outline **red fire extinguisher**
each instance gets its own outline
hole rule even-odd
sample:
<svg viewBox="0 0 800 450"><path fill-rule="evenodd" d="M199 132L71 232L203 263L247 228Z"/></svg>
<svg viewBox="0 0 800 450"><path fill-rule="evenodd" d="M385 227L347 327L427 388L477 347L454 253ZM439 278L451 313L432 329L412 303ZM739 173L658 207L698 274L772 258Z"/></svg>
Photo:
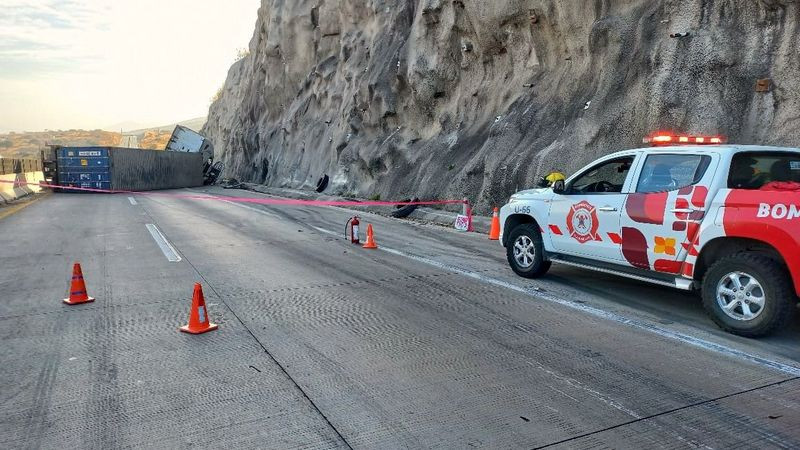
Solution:
<svg viewBox="0 0 800 450"><path fill-rule="evenodd" d="M360 222L358 215L349 219L345 226L345 237L347 238L348 225L349 225L350 237L351 243L356 244L360 244L359 229Z"/></svg>

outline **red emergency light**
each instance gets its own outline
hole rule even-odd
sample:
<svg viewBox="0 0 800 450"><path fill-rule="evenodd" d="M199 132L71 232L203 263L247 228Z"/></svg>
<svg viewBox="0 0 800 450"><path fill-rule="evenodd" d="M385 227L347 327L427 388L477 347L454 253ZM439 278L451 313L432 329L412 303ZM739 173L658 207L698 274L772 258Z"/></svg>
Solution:
<svg viewBox="0 0 800 450"><path fill-rule="evenodd" d="M717 145L726 143L726 139L720 136L698 136L682 135L666 132L658 132L644 138L643 143L653 146L684 145L689 145L693 144L698 145Z"/></svg>

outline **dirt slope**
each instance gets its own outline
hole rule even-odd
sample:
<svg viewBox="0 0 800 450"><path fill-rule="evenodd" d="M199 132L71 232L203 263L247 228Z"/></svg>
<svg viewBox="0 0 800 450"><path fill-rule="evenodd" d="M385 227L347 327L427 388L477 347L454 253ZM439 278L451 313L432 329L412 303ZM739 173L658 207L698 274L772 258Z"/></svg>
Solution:
<svg viewBox="0 0 800 450"><path fill-rule="evenodd" d="M483 210L503 202L514 190L532 185L539 175L554 167L570 172L604 153L639 146L644 135L657 128L699 133L722 133L735 142L800 146L800 5L794 0L729 1L694 0L678 1L396 0L263 0L248 55L232 67L220 98L212 105L204 132L214 138L216 150L228 162L228 175L274 186L311 188L324 172L332 177L332 190L385 197L471 197ZM760 77L773 80L769 92L755 92L755 83ZM686 37L670 38L671 33L687 33Z"/></svg>

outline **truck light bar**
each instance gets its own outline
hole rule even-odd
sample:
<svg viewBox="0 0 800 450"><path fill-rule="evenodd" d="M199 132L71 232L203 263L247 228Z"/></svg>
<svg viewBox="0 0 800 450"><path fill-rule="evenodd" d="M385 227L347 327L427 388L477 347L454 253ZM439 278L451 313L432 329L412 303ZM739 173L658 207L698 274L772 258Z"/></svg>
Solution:
<svg viewBox="0 0 800 450"><path fill-rule="evenodd" d="M678 135L670 133L663 133L659 132L644 138L643 143L653 146L680 145L687 145L691 144L702 145L717 145L726 143L726 139L720 136L700 136Z"/></svg>

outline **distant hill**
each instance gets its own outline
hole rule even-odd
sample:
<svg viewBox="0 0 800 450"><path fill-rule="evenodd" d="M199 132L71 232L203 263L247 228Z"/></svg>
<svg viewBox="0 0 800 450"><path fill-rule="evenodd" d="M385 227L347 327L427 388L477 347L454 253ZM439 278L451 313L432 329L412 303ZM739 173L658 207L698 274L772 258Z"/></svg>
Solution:
<svg viewBox="0 0 800 450"><path fill-rule="evenodd" d="M135 135L138 139L140 148L155 149L164 149L166 146L176 125L180 125L199 132L207 120L204 116L168 125L136 130L124 133L127 135Z"/></svg>
<svg viewBox="0 0 800 450"><path fill-rule="evenodd" d="M114 132L122 132L124 133L130 130L147 129L151 124L133 121L125 121L121 122L104 126L100 129L107 131Z"/></svg>
<svg viewBox="0 0 800 450"><path fill-rule="evenodd" d="M113 132L121 132L124 134L142 134L147 131L156 130L164 131L167 130L172 131L176 125L182 125L198 132L206 122L206 117L198 117L167 125L157 126L150 126L141 122L129 121L122 122L102 127L102 130Z"/></svg>
<svg viewBox="0 0 800 450"><path fill-rule="evenodd" d="M143 134L148 131L168 131L171 133L174 129L176 125L180 125L199 132L201 128L202 128L206 121L206 117L200 117L198 118L191 119L168 125L161 126L155 127L148 127L135 130L124 133L127 134Z"/></svg>
<svg viewBox="0 0 800 450"><path fill-rule="evenodd" d="M196 118L173 124L124 132L104 130L49 130L38 132L24 132L0 134L0 156L11 158L39 158L41 149L49 145L80 146L126 146L133 142L138 142L138 147L144 149L164 149L176 125L181 125L196 131L200 130L205 122L206 118Z"/></svg>
<svg viewBox="0 0 800 450"><path fill-rule="evenodd" d="M120 146L122 139L122 134L99 130L48 130L40 132L27 132L0 134L0 156L11 158L39 158L41 150L49 144L80 146Z"/></svg>

